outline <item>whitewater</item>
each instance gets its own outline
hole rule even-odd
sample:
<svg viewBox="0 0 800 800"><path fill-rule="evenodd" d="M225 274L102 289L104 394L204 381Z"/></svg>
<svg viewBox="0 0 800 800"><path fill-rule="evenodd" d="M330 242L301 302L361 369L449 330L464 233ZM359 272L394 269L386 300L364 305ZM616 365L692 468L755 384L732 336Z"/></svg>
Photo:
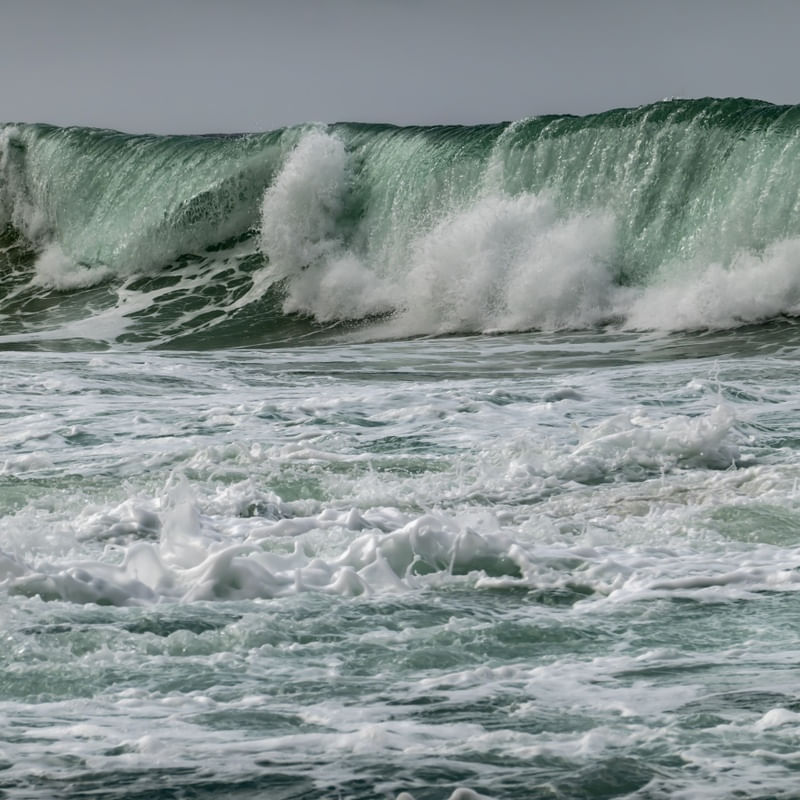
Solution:
<svg viewBox="0 0 800 800"><path fill-rule="evenodd" d="M310 124L258 134L163 136L13 122L0 126L0 793L10 798L322 798L452 800L491 798L794 798L800 766L800 635L800 393L800 107L710 98L670 101L584 117L554 116L481 126L400 127L360 123Z"/></svg>

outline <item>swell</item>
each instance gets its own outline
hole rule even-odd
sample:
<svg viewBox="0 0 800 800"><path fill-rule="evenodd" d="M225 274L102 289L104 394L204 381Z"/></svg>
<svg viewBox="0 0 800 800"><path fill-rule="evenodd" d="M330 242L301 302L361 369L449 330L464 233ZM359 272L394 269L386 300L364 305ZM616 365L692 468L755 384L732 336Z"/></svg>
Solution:
<svg viewBox="0 0 800 800"><path fill-rule="evenodd" d="M798 198L800 110L754 100L675 100L585 117L545 117L487 126L398 127L347 123L303 126L265 133L230 136L132 136L112 131L32 125L6 125L0 134L1 329L7 343L70 337L152 343L242 344L313 333L316 327L368 321L372 335L576 328L608 324L636 328L692 329L734 326L797 312L800 307L800 202Z"/></svg>

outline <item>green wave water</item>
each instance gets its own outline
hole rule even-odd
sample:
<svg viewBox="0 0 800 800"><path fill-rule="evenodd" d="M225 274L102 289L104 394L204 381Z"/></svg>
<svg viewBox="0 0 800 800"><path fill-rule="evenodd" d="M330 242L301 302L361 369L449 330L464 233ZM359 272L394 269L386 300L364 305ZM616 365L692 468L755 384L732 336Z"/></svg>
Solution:
<svg viewBox="0 0 800 800"><path fill-rule="evenodd" d="M728 327L795 313L800 302L799 255L800 110L751 100L675 100L584 117L554 116L483 126L399 127L363 124L308 125L259 134L191 136L133 136L112 131L7 123L0 134L1 313L8 344L91 339L213 346L216 338L243 344L357 322L375 336L503 330L581 328L612 324L622 327L680 329ZM91 322L102 310L104 324Z"/></svg>
<svg viewBox="0 0 800 800"><path fill-rule="evenodd" d="M342 123L235 136L158 137L18 124L0 130L0 386L0 796L44 800L56 797L425 800L796 797L800 744L799 638L800 582L800 269L796 180L797 110L742 100L673 101L586 117L548 117L481 127L402 128Z"/></svg>

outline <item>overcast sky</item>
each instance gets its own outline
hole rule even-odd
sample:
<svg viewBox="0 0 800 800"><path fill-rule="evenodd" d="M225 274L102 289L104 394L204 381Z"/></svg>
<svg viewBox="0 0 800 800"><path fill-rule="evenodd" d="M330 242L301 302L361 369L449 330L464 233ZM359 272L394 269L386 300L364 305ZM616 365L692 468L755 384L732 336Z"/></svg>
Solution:
<svg viewBox="0 0 800 800"><path fill-rule="evenodd" d="M0 120L103 126L130 131L193 132L264 130L304 121L364 120L411 124L488 122L549 113L588 113L613 107L638 105L671 96L749 96L780 103L800 102L800 0L541 0L225 0L0 0Z"/></svg>

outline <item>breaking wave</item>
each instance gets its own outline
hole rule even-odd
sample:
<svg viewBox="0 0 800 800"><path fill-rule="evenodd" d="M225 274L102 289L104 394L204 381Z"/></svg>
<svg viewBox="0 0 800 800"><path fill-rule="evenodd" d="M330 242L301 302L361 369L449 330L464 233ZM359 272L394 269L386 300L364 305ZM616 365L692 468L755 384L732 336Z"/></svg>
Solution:
<svg viewBox="0 0 800 800"><path fill-rule="evenodd" d="M800 157L800 110L754 100L675 100L585 117L557 116L477 127L400 127L346 123L301 126L260 134L193 136L134 136L112 131L19 124L0 128L0 346L90 346L99 342L152 346L213 347L271 342L356 329L362 337L595 328L686 330L732 327L800 313Z"/></svg>

